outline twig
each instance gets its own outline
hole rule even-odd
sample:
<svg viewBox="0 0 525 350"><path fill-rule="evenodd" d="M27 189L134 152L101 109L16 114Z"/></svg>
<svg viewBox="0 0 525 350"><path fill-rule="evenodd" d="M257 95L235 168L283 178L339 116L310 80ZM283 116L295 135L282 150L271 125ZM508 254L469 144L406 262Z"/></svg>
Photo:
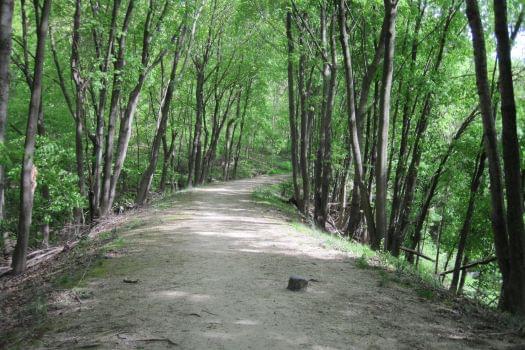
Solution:
<svg viewBox="0 0 525 350"><path fill-rule="evenodd" d="M136 342L147 342L162 341L166 342L171 345L176 346L178 346L178 343L175 342L168 338L149 338L137 339L129 338L125 336L124 337L121 332L116 335L118 339Z"/></svg>

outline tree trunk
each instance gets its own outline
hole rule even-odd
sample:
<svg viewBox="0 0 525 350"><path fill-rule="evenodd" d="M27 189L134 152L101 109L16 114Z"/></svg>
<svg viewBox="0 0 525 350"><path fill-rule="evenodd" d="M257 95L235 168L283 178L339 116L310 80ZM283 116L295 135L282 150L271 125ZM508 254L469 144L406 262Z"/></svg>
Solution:
<svg viewBox="0 0 525 350"><path fill-rule="evenodd" d="M246 113L248 102L250 97L252 80L251 79L246 90L245 101L243 111L241 118L239 132L239 136L236 144L232 176L233 180L237 178L237 172L241 151L242 141L245 122Z"/></svg>
<svg viewBox="0 0 525 350"><path fill-rule="evenodd" d="M187 186L191 188L194 182L194 177L197 177L199 170L198 162L200 164L199 149L201 146L201 138L204 109L205 108L204 103L204 67L202 64L195 62L197 74L196 75L196 117L195 126L192 145L191 146L189 157L188 174Z"/></svg>
<svg viewBox="0 0 525 350"><path fill-rule="evenodd" d="M412 157L405 181L403 186L404 190L404 194L400 207L395 215L394 220L395 226L393 227L391 236L393 241L389 244L392 255L399 256L399 247L402 243L406 235L414 197L417 185L419 166L421 160L422 152L421 144L422 144L425 132L428 126L430 113L432 109L432 102L433 94L427 91L422 104L421 115L416 126L416 133L414 142L412 148ZM452 3L448 10L448 14L445 21L443 31L439 41L437 56L432 69L432 74L438 74L443 57L446 42L450 25L456 13L458 8L457 4ZM409 133L411 128L407 124L404 132ZM426 68L422 76L425 77L430 68ZM417 99L416 98L412 110L412 114L416 107ZM409 261L412 261L413 255L407 254ZM405 166L407 163L401 160L401 166ZM417 226L416 232L421 230L421 226ZM432 193L436 189L431 189ZM422 225L422 221L418 224Z"/></svg>
<svg viewBox="0 0 525 350"><path fill-rule="evenodd" d="M439 269L441 242L443 231L445 224L445 214L446 206L444 202L442 205L441 216L441 218L437 232L436 243L436 253L435 264L434 273L437 274ZM448 190L447 193L448 195Z"/></svg>
<svg viewBox="0 0 525 350"><path fill-rule="evenodd" d="M503 299L503 308L525 315L525 231L523 217L523 193L517 189L521 189L520 162L520 147L517 134L516 115L516 109L513 84L511 54L511 47L508 30L506 0L494 0L495 33L497 41L497 53L500 76L500 85L502 124L502 143L507 205L507 217L509 248L510 270L508 290Z"/></svg>
<svg viewBox="0 0 525 350"><path fill-rule="evenodd" d="M462 271L461 269L461 275L458 288L456 294L459 295L463 294L464 285L466 280L467 273L467 269L463 269ZM465 254L463 261L463 265L464 265L468 264L469 260L468 254Z"/></svg>
<svg viewBox="0 0 525 350"><path fill-rule="evenodd" d="M463 255L466 247L467 239L470 229L474 212L476 195L479 189L481 178L483 174L486 157L483 151L478 157L471 182L469 200L465 217L459 236L456 257L452 279L450 286L450 292L456 293L458 289L458 285L460 274L460 268L462 264Z"/></svg>
<svg viewBox="0 0 525 350"><path fill-rule="evenodd" d="M99 69L102 75L102 87L99 93L99 100L97 105L95 102L96 120L95 135L93 143L93 168L92 172L93 182L91 192L91 217L101 216L100 208L101 204L103 187L102 178L104 151L104 114L108 90L106 74L113 54L116 29L116 25L120 4L120 0L114 0L112 9L111 24L105 56L104 60Z"/></svg>
<svg viewBox="0 0 525 350"><path fill-rule="evenodd" d="M298 84L300 103L300 120L301 124L300 131L300 165L302 184L302 209L304 215L308 216L310 201L310 185L308 156L309 140L309 133L310 135L307 106L308 102L307 97L307 91L305 85L305 75L306 57L304 53L305 48L303 47L304 43L303 32L301 30L299 36L299 42L301 53L299 61Z"/></svg>
<svg viewBox="0 0 525 350"><path fill-rule="evenodd" d="M489 166L490 187L493 231L498 263L502 276L502 289L500 299L500 307L510 311L514 311L514 305L519 305L519 301L507 299L513 294L509 292L510 275L509 254L509 244L505 219L505 211L501 167L498 152L497 137L495 123L492 114L492 105L488 83L485 41L478 5L476 0L467 0L466 12L472 36L473 51L476 75L476 82L483 122L484 134L484 144Z"/></svg>
<svg viewBox="0 0 525 350"><path fill-rule="evenodd" d="M464 121L456 132L439 164L430 181L419 212L416 220L411 247L413 249L417 246L421 237L421 232L433 198L435 194L439 180L445 168L445 165L453 151L456 143L460 138L468 127L474 120L477 115L477 107L471 113ZM407 254L407 260L411 262L413 258L412 254Z"/></svg>
<svg viewBox="0 0 525 350"><path fill-rule="evenodd" d="M128 5L126 13L119 38L119 47L117 56L114 65L114 70L112 94L111 99L107 133L106 135L104 160L103 179L100 204L100 215L105 216L111 210L110 197L112 172L111 170L113 165L115 129L120 106L119 107L122 85L122 72L124 65L124 57L126 42L126 37L133 10L133 6L134 2L131 0Z"/></svg>
<svg viewBox="0 0 525 350"><path fill-rule="evenodd" d="M241 95L240 91L237 97L236 110L236 115L234 119L230 119L227 124L226 129L225 142L223 162L223 181L227 181L229 179L229 175L231 156L231 152L233 143L233 139L238 120L240 119L241 109Z"/></svg>
<svg viewBox="0 0 525 350"><path fill-rule="evenodd" d="M138 80L130 94L124 111L121 118L115 163L113 167L113 172L111 176L109 187L109 193L106 198L107 189L105 189L105 195L102 207L103 214L107 214L111 208L115 199L117 186L119 179L127 154L133 121L139 100L142 88L147 77L155 65L161 62L164 54L168 51L164 51L158 55L153 64L149 65L150 57L150 46L152 39L151 25L153 14L153 3L150 2L144 26L142 40L141 70L139 75ZM131 16L132 5L130 0L130 7L126 15L126 19ZM166 5L160 16L159 23L162 22L162 19L166 13ZM123 25L127 28L127 24Z"/></svg>
<svg viewBox="0 0 525 350"><path fill-rule="evenodd" d="M12 28L12 21L14 5L14 0L0 0L0 149L3 153L6 133L9 91L9 71L11 50L12 42L11 38ZM6 175L4 166L0 163L0 223L5 219L5 199ZM0 240L3 239L3 233L0 231Z"/></svg>
<svg viewBox="0 0 525 350"><path fill-rule="evenodd" d="M364 211L367 223L369 235L372 237L376 237L375 224L373 214L369 201L369 195L363 180L363 170L362 157L359 140L354 97L355 95L353 80L353 72L351 56L348 41L348 34L346 28L346 5L344 0L339 0L339 20L340 40L343 51L345 74L347 106L347 110L349 122L349 129L352 148L352 152L354 167L355 184L358 186L354 188L353 201L356 197L358 189L361 194L359 197L361 207ZM352 212L351 215L357 215Z"/></svg>
<svg viewBox="0 0 525 350"><path fill-rule="evenodd" d="M394 179L391 209L390 222L387 234L389 238L387 241L388 244L387 249L395 256L399 256L399 248L402 243L396 233L396 227L398 227L399 212L401 208L401 185L402 179L405 175L406 169L409 135L411 118L410 118L414 87L410 84L406 84L403 100L402 126L396 170ZM419 34L426 7L426 0L422 7L421 1L418 1L418 9L419 13L416 20L411 50L411 56L408 79L411 83L412 80L418 54L419 40ZM417 97L413 100L417 103Z"/></svg>
<svg viewBox="0 0 525 350"><path fill-rule="evenodd" d="M42 90L43 67L45 56L45 44L48 28L51 5L51 0L45 0L43 4L41 15L37 32L37 46L35 56L35 62L28 116L23 160L21 174L20 197L20 209L18 227L17 241L12 261L13 272L16 274L22 273L26 268L26 261L28 244L31 224L34 194L36 186L37 171L33 159L35 148L35 140Z"/></svg>
<svg viewBox="0 0 525 350"><path fill-rule="evenodd" d="M183 27L178 36L176 49L174 54L170 76L167 89L161 104L160 113L157 123L155 135L151 147L149 161L148 165L141 178L136 199L136 204L141 205L146 201L153 177L157 165L158 157L162 139L165 135L170 108L177 78L177 70L186 31Z"/></svg>
<svg viewBox="0 0 525 350"><path fill-rule="evenodd" d="M48 219L44 218L44 220L39 224L40 231L42 235L42 245L47 248L49 246L50 230L50 224ZM37 136L45 136L46 132L45 131L44 119L43 104L42 98L41 96L37 125ZM51 206L51 201L49 187L46 183L42 183L40 189L45 208ZM78 208L74 208L74 214L78 213Z"/></svg>
<svg viewBox="0 0 525 350"><path fill-rule="evenodd" d="M377 159L375 168L376 178L376 234L371 241L371 247L379 250L381 239L385 237L385 248L388 244L386 235L387 225L387 214L386 210L387 192L387 154L390 108L391 91L393 74L393 66L395 42L395 25L396 21L398 0L384 0L385 10L385 14L388 24L385 34L385 55L383 63L383 75L380 98L380 114L378 128Z"/></svg>
<svg viewBox="0 0 525 350"><path fill-rule="evenodd" d="M173 128L171 135L171 139L170 146L167 145L166 135L162 138L163 150L163 159L162 172L160 181L159 186L159 192L164 192L166 188L166 183L168 179L168 171L170 167L170 163L173 161L175 148L175 143L177 136L176 132Z"/></svg>
<svg viewBox="0 0 525 350"><path fill-rule="evenodd" d="M298 157L297 156L298 146L296 120L295 95L294 92L294 78L293 57L294 51L292 31L292 14L289 10L286 19L287 46L288 52L288 96L289 118L291 146L292 172L295 203L300 203L301 201L298 183L297 181L299 169Z"/></svg>
<svg viewBox="0 0 525 350"><path fill-rule="evenodd" d="M337 22L335 9L333 10L330 31L330 54L331 60L329 64L329 77L326 96L326 102L322 126L324 133L324 152L322 164L323 166L322 172L320 214L321 220L318 220L320 225L324 228L329 215L329 210L328 206L329 198L329 188L332 175L332 116L336 90L337 74L337 52L335 34Z"/></svg>
<svg viewBox="0 0 525 350"><path fill-rule="evenodd" d="M71 64L71 72L75 86L75 99L76 103L74 116L75 124L76 167L78 179L78 185L80 194L84 197L86 194L84 176L84 150L83 146L84 128L84 82L80 72L80 57L79 53L80 37L81 5L81 0L77 0L75 3L75 9L72 41ZM75 221L77 225L82 224L83 218L82 208L75 208Z"/></svg>

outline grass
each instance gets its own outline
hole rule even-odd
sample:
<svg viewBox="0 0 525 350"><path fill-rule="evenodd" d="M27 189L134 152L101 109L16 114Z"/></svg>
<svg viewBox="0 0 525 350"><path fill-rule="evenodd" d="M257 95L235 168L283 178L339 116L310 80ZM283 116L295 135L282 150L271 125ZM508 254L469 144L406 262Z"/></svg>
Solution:
<svg viewBox="0 0 525 350"><path fill-rule="evenodd" d="M362 244L344 237L329 233L303 223L296 207L287 202L286 198L291 195L289 182L272 185L259 187L252 193L252 197L255 202L278 210L292 219L291 225L297 231L315 238L321 242L322 246L344 252L355 258L355 266L362 269L371 269L377 271L379 280L379 286L384 287L394 283L413 288L418 296L425 299L433 299L440 295L445 295L446 293L441 282L434 274L434 265L421 261L417 267L400 258L394 257L388 253L374 251L367 245Z"/></svg>
<svg viewBox="0 0 525 350"><path fill-rule="evenodd" d="M100 247L94 252L86 254L86 258L78 265L73 265L64 273L56 277L52 283L56 289L77 289L81 290L86 287L88 279L99 278L106 276L108 272L107 264L107 260L104 259L104 254L111 250L116 250L125 247L125 239L118 237Z"/></svg>
<svg viewBox="0 0 525 350"><path fill-rule="evenodd" d="M252 199L257 203L271 208L276 209L292 217L299 218L298 214L294 207L288 203L286 198L279 193L283 193L282 184L276 184L274 185L264 186L256 189L252 194Z"/></svg>

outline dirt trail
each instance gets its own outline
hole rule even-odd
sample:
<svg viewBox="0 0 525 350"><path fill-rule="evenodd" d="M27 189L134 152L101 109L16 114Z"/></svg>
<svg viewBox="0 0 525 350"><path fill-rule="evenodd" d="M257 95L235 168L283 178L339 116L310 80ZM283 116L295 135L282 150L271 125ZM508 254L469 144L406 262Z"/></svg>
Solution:
<svg viewBox="0 0 525 350"><path fill-rule="evenodd" d="M393 283L382 287L376 271L356 267L353 256L321 247L317 239L295 231L287 221L276 212L253 203L250 194L258 186L278 181L283 177L260 177L253 179L217 184L189 191L177 196L171 208L148 210L136 217L148 225L133 229L123 234L127 244L127 254L105 261L106 276L88 280L81 307L76 302L60 307L51 318L52 328L35 348L156 349L400 349L503 348L505 343L479 330L476 319L462 317L449 306L419 298L413 290ZM307 292L290 292L285 289L290 274L298 274L319 281L311 283ZM140 280L135 284L123 283L124 278Z"/></svg>

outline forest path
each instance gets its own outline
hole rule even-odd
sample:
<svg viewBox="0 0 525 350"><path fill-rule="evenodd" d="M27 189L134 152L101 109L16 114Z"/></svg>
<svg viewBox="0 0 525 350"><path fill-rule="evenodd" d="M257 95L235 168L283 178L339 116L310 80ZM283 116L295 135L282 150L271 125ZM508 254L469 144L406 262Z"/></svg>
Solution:
<svg viewBox="0 0 525 350"><path fill-rule="evenodd" d="M394 283L382 284L377 270L356 268L355 259L346 253L324 248L318 239L297 231L278 212L254 203L250 194L259 186L282 181L282 175L214 184L176 195L171 208L151 208L137 215L135 220L143 224L122 234L126 244L126 254L103 261L102 276L89 278L82 292L81 306L76 301L57 303L49 330L36 348L151 349L403 349L499 348L503 345L494 337L482 335L475 320L465 318L449 306L420 298L413 289ZM297 274L314 279L306 292L292 292L285 289L290 274ZM125 278L138 280L137 284L124 283Z"/></svg>

